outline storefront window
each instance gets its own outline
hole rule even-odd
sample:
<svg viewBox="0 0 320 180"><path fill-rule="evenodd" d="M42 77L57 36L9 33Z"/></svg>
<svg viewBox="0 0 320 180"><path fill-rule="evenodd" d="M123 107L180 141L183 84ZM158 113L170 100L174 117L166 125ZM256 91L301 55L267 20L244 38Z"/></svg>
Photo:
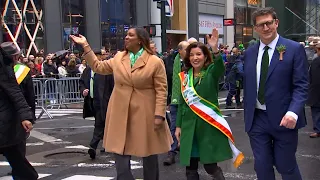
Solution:
<svg viewBox="0 0 320 180"><path fill-rule="evenodd" d="M247 46L249 41L252 40L253 36L253 22L251 17L252 13L258 8L263 6L261 0L235 0L235 8L234 12L235 12L236 23L237 23L235 27L235 41L236 45L238 45L242 43L246 46Z"/></svg>
<svg viewBox="0 0 320 180"><path fill-rule="evenodd" d="M136 20L135 13L136 9L135 6L136 0L112 0L104 1L106 0L101 0L100 4L101 6L101 18L102 40L102 45L105 49L115 53L115 52L124 48L124 39L129 28L135 24L135 18Z"/></svg>
<svg viewBox="0 0 320 180"><path fill-rule="evenodd" d="M17 47L22 51L24 55L35 54L39 52L44 46L44 42L43 38L44 34L44 27L42 21L43 13L41 0L2 0L0 3L1 12L4 16L3 17L4 22L2 27L3 31L3 41L9 41L14 42Z"/></svg>
<svg viewBox="0 0 320 180"><path fill-rule="evenodd" d="M84 9L84 0L62 0L62 12L63 14L62 19L63 25L64 45L65 49L69 49L72 51L76 50L80 50L81 48L80 46L76 45L70 41L69 35L72 34L76 34L74 35L80 34L85 35L85 30Z"/></svg>

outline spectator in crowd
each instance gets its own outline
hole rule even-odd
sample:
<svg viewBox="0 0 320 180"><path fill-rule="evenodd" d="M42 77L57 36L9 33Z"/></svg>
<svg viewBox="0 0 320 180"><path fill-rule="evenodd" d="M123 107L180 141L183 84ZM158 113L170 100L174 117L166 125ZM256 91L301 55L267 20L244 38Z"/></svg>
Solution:
<svg viewBox="0 0 320 180"><path fill-rule="evenodd" d="M44 74L49 77L51 77L58 74L58 71L56 67L53 63L52 59L48 59L46 63L44 63L44 68L43 66L44 72Z"/></svg>
<svg viewBox="0 0 320 180"><path fill-rule="evenodd" d="M310 81L307 104L311 107L311 111L313 122L313 127L314 133L310 134L310 138L316 138L320 137L320 88L320 44L318 44L317 46L316 44L317 53L318 57L314 59L311 63L310 69L309 72L310 78L309 76Z"/></svg>
<svg viewBox="0 0 320 180"><path fill-rule="evenodd" d="M28 61L30 61L34 62L35 60L35 59L34 55L29 55L28 57Z"/></svg>
<svg viewBox="0 0 320 180"><path fill-rule="evenodd" d="M23 56L22 61L21 63L27 65L29 61L30 60L26 57L24 57Z"/></svg>
<svg viewBox="0 0 320 180"><path fill-rule="evenodd" d="M80 74L83 74L83 72L86 68L87 67L87 63L85 59L83 59L78 69Z"/></svg>
<svg viewBox="0 0 320 180"><path fill-rule="evenodd" d="M68 76L75 77L79 72L79 68L78 70L75 58L71 58L73 59L70 59L66 68L67 72L68 72Z"/></svg>
<svg viewBox="0 0 320 180"><path fill-rule="evenodd" d="M149 34L142 28L130 28L127 32L125 39L125 51L119 52L112 59L105 61L99 61L93 52L85 37L81 35L79 37L72 35L70 37L74 42L82 46L84 50L84 56L92 70L97 73L106 75L113 74L115 78L115 86L112 93L108 107L104 140L104 146L107 152L114 152L117 175L117 180L134 180L131 170L130 163L131 156L143 157L144 180L159 180L159 175L158 154L169 151L172 140L168 126L165 120L167 91L167 84L164 64L162 60L155 56L150 48Z"/></svg>
<svg viewBox="0 0 320 180"><path fill-rule="evenodd" d="M69 60L73 60L71 59L75 60L76 64L77 66L77 64L81 64L81 60L73 53L70 53L69 56Z"/></svg>
<svg viewBox="0 0 320 180"><path fill-rule="evenodd" d="M41 75L43 60L45 58L41 57L36 57L36 58L34 63L36 68L39 72L40 74L38 75Z"/></svg>
<svg viewBox="0 0 320 180"><path fill-rule="evenodd" d="M34 63L35 62L30 61L29 63L28 61L28 66L30 69L31 77L34 78L39 76L40 75L40 71L37 69Z"/></svg>
<svg viewBox="0 0 320 180"><path fill-rule="evenodd" d="M61 64L59 64L58 68L58 72L60 77L65 77L69 74L68 73L66 68L67 64L65 59L64 58L61 62Z"/></svg>

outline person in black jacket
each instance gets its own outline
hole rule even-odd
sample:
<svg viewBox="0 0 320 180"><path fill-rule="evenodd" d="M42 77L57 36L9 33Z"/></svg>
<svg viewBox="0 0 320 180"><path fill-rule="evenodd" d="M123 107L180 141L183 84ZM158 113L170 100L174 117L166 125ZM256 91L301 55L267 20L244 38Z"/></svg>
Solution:
<svg viewBox="0 0 320 180"><path fill-rule="evenodd" d="M113 89L114 83L113 75L104 75L96 74L92 71L90 67L87 67L83 72L80 79L80 91L85 98L83 113L83 118L94 116L95 118L95 126L92 139L90 143L90 150L89 148L88 153L91 159L95 159L96 155L96 150L99 143L101 139L103 139L105 123L106 116L106 112L108 107L108 103ZM105 50L95 50L95 55L99 58L103 57ZM100 151L104 153L104 150ZM91 83L91 88L89 87Z"/></svg>
<svg viewBox="0 0 320 180"><path fill-rule="evenodd" d="M27 103L16 80L14 72L11 65L13 60L0 48L0 116L0 153L4 155L7 159L12 168L12 173L13 179L18 180L34 180L38 179L38 174L28 161L25 156L24 152L22 150L25 145L24 142L26 138L26 133L29 133L33 127L31 122L33 119L33 117L31 109Z"/></svg>

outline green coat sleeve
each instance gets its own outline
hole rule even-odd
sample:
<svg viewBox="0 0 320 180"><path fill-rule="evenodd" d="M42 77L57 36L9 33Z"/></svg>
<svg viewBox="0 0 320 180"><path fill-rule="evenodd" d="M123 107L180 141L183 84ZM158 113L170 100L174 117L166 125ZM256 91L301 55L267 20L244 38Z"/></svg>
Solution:
<svg viewBox="0 0 320 180"><path fill-rule="evenodd" d="M220 55L216 57L213 54L213 64L209 66L209 70L208 71L212 74L215 79L219 79L223 74L224 76L225 70L225 66L221 55Z"/></svg>
<svg viewBox="0 0 320 180"><path fill-rule="evenodd" d="M176 123L176 127L177 127L181 128L182 120L183 103L185 103L183 99L182 100L182 96L180 96L180 100L178 105L178 109Z"/></svg>

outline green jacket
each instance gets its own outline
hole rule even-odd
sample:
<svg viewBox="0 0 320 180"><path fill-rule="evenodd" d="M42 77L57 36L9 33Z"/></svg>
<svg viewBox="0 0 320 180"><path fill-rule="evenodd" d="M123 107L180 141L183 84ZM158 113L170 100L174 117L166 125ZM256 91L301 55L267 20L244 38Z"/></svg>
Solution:
<svg viewBox="0 0 320 180"><path fill-rule="evenodd" d="M190 159L191 155L197 154L197 157L200 157L200 162L204 164L216 163L227 160L232 158L232 151L229 144L228 138L222 133L217 129L206 122L194 113L184 101L180 90L180 96L181 100L178 106L178 112L176 126L181 128L180 149L180 161L182 165L188 166L190 163ZM194 87L198 94L207 100L218 106L219 78L224 74L225 70L224 64L221 56L220 56L208 67L207 67L205 75L202 79L200 84L198 84L199 80L197 77L194 81Z"/></svg>
<svg viewBox="0 0 320 180"><path fill-rule="evenodd" d="M171 100L171 104L179 104L181 91L180 90L180 82L179 75L178 75L181 71L181 67L180 54L177 54L174 60L173 68L172 83L172 89Z"/></svg>

